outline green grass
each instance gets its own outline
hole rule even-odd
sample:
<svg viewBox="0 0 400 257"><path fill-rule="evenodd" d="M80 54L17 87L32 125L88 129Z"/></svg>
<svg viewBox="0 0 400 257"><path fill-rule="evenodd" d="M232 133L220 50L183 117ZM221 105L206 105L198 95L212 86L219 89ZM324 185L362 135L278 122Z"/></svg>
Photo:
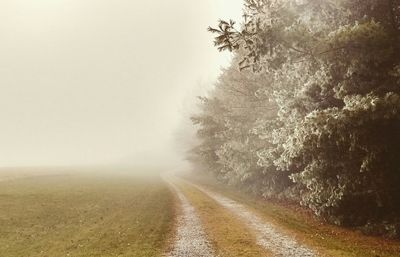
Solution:
<svg viewBox="0 0 400 257"><path fill-rule="evenodd" d="M42 177L21 179L0 183L0 257L57 257L68 256L75 257L92 256L154 257L162 255L173 228L174 210L173 195L163 182L158 178L149 178L125 175L59 175Z"/></svg>

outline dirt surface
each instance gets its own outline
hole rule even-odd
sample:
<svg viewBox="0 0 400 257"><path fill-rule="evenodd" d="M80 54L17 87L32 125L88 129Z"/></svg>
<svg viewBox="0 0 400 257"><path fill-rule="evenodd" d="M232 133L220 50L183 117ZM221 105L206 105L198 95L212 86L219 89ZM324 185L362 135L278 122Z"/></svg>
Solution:
<svg viewBox="0 0 400 257"><path fill-rule="evenodd" d="M258 244L268 250L274 253L274 256L279 257L316 257L317 255L314 251L300 244L294 239L289 236L284 234L272 224L266 222L259 217L243 205L233 200L197 185L191 184L209 196L217 202L240 218L247 226L253 230L256 235L257 241Z"/></svg>
<svg viewBox="0 0 400 257"><path fill-rule="evenodd" d="M194 208L185 196L177 186L170 181L168 179L167 181L174 190L179 198L180 204L180 213L178 219L176 237L173 248L171 252L166 254L167 257L214 257L214 252L211 247L203 227L199 218Z"/></svg>

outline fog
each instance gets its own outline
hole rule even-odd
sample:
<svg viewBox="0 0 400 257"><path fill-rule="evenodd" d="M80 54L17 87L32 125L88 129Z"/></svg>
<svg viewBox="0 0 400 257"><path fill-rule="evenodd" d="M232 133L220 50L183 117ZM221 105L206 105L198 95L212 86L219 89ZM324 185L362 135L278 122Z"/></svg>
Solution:
<svg viewBox="0 0 400 257"><path fill-rule="evenodd" d="M184 166L182 150L176 136L183 128L190 129L187 123L188 115L195 104L195 95L205 93L217 78L219 68L228 65L230 56L219 52L212 46L213 36L205 30L210 25L215 25L218 19L240 19L242 0L159 0L153 1L119 0L1 0L0 7L0 167L37 166L107 165L157 165Z"/></svg>

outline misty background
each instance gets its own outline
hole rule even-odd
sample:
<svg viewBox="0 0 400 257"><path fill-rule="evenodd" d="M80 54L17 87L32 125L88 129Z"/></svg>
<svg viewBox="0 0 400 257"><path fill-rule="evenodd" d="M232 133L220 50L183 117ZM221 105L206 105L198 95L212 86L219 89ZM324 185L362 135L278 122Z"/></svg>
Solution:
<svg viewBox="0 0 400 257"><path fill-rule="evenodd" d="M230 55L217 52L212 43L214 37L205 29L221 18L239 20L242 12L242 0L167 0L148 1L124 0L2 0L0 6L0 166L111 165L115 164L138 165L184 165L181 144L192 132L188 116L196 105L195 96L203 94L211 88L219 73L220 68L229 65Z"/></svg>

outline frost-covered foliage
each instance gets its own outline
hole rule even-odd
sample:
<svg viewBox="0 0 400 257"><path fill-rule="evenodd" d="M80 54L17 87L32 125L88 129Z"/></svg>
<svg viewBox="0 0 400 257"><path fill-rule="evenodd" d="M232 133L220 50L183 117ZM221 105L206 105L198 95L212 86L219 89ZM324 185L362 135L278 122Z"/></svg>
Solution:
<svg viewBox="0 0 400 257"><path fill-rule="evenodd" d="M291 183L287 173L284 177L273 167L266 169L258 164L258 150L266 147L270 143L267 139L261 140L256 131L262 121L269 121L277 118L277 105L268 98L260 89L266 87L271 81L269 77L262 74L255 74L249 71L238 72L236 61L240 58L235 58L234 64L223 73L210 97L206 98L200 98L202 111L199 115L195 115L192 120L198 127L198 136L203 142L193 149L191 159L201 163L218 178L232 185L243 186L254 193L274 195L285 189L287 185L277 184L282 182Z"/></svg>
<svg viewBox="0 0 400 257"><path fill-rule="evenodd" d="M338 224L351 225L361 225L385 221L394 223L400 214L400 8L398 0L245 0L244 22L238 28L234 21L220 21L218 28L208 28L217 35L214 43L221 50L231 50L236 56L231 68L225 70L210 97L203 99L202 112L192 119L199 125L200 145L194 150L198 160L202 160L217 177L231 184L240 185L267 197L284 197L297 201L313 210L316 214Z"/></svg>

